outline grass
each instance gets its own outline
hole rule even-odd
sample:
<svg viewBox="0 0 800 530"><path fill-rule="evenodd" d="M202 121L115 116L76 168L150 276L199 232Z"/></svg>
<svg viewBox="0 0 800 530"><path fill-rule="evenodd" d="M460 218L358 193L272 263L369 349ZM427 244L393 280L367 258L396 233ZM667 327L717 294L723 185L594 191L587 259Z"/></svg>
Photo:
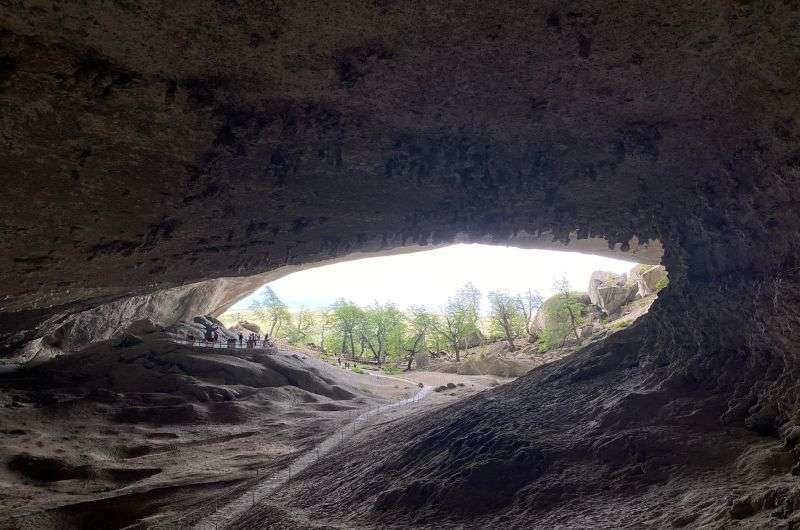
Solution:
<svg viewBox="0 0 800 530"><path fill-rule="evenodd" d="M616 329L623 329L631 325L632 321L632 320L628 319L624 319L613 323L610 326L611 328Z"/></svg>

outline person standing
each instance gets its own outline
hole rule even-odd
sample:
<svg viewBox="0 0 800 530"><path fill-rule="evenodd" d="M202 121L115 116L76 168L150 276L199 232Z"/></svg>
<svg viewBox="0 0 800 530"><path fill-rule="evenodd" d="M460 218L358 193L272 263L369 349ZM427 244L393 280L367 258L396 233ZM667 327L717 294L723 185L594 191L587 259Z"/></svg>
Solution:
<svg viewBox="0 0 800 530"><path fill-rule="evenodd" d="M240 330L238 333L238 337L239 347L241 348L243 344L243 341L244 337L242 332Z"/></svg>

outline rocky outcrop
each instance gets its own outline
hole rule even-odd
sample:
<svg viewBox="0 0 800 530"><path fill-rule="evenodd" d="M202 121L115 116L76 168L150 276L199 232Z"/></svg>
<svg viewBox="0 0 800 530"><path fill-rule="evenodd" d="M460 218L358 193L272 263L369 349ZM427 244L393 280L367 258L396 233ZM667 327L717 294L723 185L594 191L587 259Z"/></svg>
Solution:
<svg viewBox="0 0 800 530"><path fill-rule="evenodd" d="M60 315L41 322L37 329L42 336L29 342L5 361L22 363L34 361L38 362L63 353L81 350L91 344L124 334L135 323L145 321L154 326L164 328L177 325L181 333L197 333L201 328L200 324L191 320L198 315L218 315L234 302L262 285L263 279L259 276L240 278L222 278L160 291L151 294L127 298L66 316Z"/></svg>
<svg viewBox="0 0 800 530"><path fill-rule="evenodd" d="M219 336L219 340L223 342L230 339L238 339L238 335L235 330L226 328L222 322L209 315L195 317L189 321L182 321L175 324L165 330L183 341L190 336L195 340L202 341L205 335L207 329L216 329Z"/></svg>
<svg viewBox="0 0 800 530"><path fill-rule="evenodd" d="M598 287L609 282L615 283L619 278L619 276L613 273L604 271L594 271L590 277L588 292L589 298L591 303L598 306L600 305L600 299L598 289Z"/></svg>
<svg viewBox="0 0 800 530"><path fill-rule="evenodd" d="M644 297L658 292L659 288L666 284L668 275L665 267L660 265L639 265L632 270L631 275L632 280L636 282L638 291L638 296Z"/></svg>
<svg viewBox="0 0 800 530"><path fill-rule="evenodd" d="M630 279L627 275L619 275L604 271L596 271L591 274L588 291L591 303L597 306L607 315L613 314L626 304L632 301L638 292L637 284Z"/></svg>
<svg viewBox="0 0 800 530"><path fill-rule="evenodd" d="M234 325L230 327L230 330L235 333L241 332L245 337L250 333L255 333L261 335L262 332L260 327L256 324L250 322L244 321L239 321Z"/></svg>

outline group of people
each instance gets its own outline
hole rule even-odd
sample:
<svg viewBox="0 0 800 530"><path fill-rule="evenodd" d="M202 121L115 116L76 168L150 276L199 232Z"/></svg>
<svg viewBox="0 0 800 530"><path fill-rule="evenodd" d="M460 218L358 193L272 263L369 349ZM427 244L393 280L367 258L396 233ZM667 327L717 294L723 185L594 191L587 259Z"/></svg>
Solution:
<svg viewBox="0 0 800 530"><path fill-rule="evenodd" d="M252 332L247 336L246 345L247 348L255 348L259 346L266 348L275 346L275 342L270 338L269 334L265 334L262 339L259 333ZM220 337L219 326L211 324L204 324L205 329L203 339L205 342L215 344L220 342ZM245 345L245 337L242 331L238 331L238 342L240 348ZM227 338L227 347L236 347L236 338ZM191 334L187 332L187 342L194 343L195 337Z"/></svg>
<svg viewBox="0 0 800 530"><path fill-rule="evenodd" d="M214 325L210 326L206 326L205 329L204 338L206 342L212 342L216 343L219 339L219 330L218 326Z"/></svg>
<svg viewBox="0 0 800 530"><path fill-rule="evenodd" d="M274 346L274 342L270 339L269 334L265 334L263 338L257 333L252 332L248 335L246 343L248 348L255 348L260 342L263 348ZM244 334L240 331L238 334L238 338L239 346L242 347L244 340Z"/></svg>

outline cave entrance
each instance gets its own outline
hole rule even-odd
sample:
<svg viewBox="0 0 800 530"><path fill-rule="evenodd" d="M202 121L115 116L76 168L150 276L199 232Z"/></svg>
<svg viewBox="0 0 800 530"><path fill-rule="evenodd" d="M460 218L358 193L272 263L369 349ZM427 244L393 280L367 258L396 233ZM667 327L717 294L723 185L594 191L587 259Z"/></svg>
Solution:
<svg viewBox="0 0 800 530"><path fill-rule="evenodd" d="M520 365L518 371L540 364L542 358L554 360L627 327L646 313L669 278L661 265L641 264L620 253L614 257L593 254L480 244L457 244L424 251L350 260L292 273L265 284L233 305L219 317L223 324L246 339L267 336L290 347L303 348L331 363L357 368L359 364L383 367L389 370L440 367L473 359L494 359L511 356Z"/></svg>

